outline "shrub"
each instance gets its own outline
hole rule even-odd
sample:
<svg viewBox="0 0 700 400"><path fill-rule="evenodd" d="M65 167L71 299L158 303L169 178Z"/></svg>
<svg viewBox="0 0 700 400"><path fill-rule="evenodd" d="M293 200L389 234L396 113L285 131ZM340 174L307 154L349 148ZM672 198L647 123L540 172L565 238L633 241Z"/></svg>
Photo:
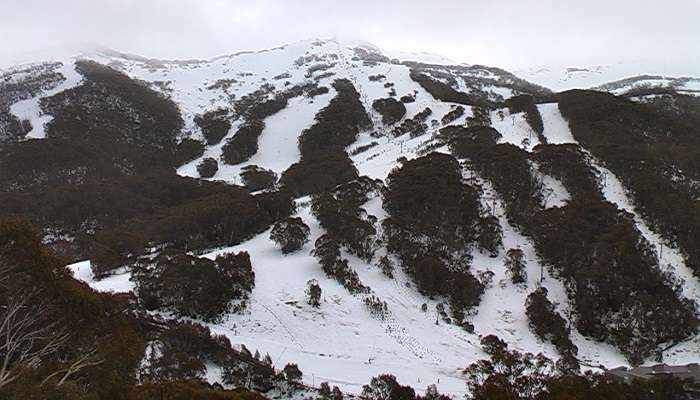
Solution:
<svg viewBox="0 0 700 400"><path fill-rule="evenodd" d="M299 138L299 149L301 153L301 160L293 165L283 173L281 180L282 185L297 195L303 195L322 192L331 189L339 184L357 178L357 171L345 151L345 147L352 144L360 130L369 128L372 124L360 100L360 96L350 81L345 79L338 79L332 84L338 93L330 103L317 114L315 123L303 132Z"/></svg>
<svg viewBox="0 0 700 400"><path fill-rule="evenodd" d="M241 177L246 188L251 192L256 192L262 190L267 190L274 189L277 182L277 176L273 171L261 168L255 165L249 165L241 169Z"/></svg>
<svg viewBox="0 0 700 400"><path fill-rule="evenodd" d="M301 382L303 374L296 364L289 363L284 366L283 372L285 379L289 382Z"/></svg>
<svg viewBox="0 0 700 400"><path fill-rule="evenodd" d="M195 116L194 121L200 128L204 137L208 145L213 145L219 143L228 133L231 128L231 124L228 120L228 115L229 111L225 109L216 109L218 110L209 111L203 114Z"/></svg>
<svg viewBox="0 0 700 400"><path fill-rule="evenodd" d="M218 163L215 158L207 157L202 160L197 166L197 170L200 177L205 178L211 178L217 173L218 169Z"/></svg>
<svg viewBox="0 0 700 400"><path fill-rule="evenodd" d="M144 307L149 310L171 310L180 316L202 319L206 321L217 321L225 312L232 311L237 312L243 309L254 284L254 275L248 254L244 253L220 255L214 261L195 257L173 250L165 250L152 261L144 260L135 267L134 277L136 281L138 293ZM240 301L237 305L232 305L232 300Z"/></svg>
<svg viewBox="0 0 700 400"><path fill-rule="evenodd" d="M307 287L306 291L307 299L308 304L316 308L320 307L320 300L322 292L321 288L318 283L315 279L312 279L307 282Z"/></svg>
<svg viewBox="0 0 700 400"><path fill-rule="evenodd" d="M358 178L357 170L348 155L343 151L329 151L326 155L316 154L301 159L301 161L291 165L282 175L280 179L280 185L287 190L297 196L301 196L316 193L320 193L333 188L340 184Z"/></svg>
<svg viewBox="0 0 700 400"><path fill-rule="evenodd" d="M410 94L408 94L401 97L400 100L403 103L411 103L415 102L415 96Z"/></svg>
<svg viewBox="0 0 700 400"><path fill-rule="evenodd" d="M350 154L351 156L355 156L364 152L374 147L378 146L379 142L373 141L370 143L365 145L359 146L351 151Z"/></svg>
<svg viewBox="0 0 700 400"><path fill-rule="evenodd" d="M595 156L602 160L611 171L618 177L630 192L638 209L653 230L660 233L669 241L678 244L685 254L686 264L700 277L700 248L697 244L697 233L700 229L700 211L696 184L700 176L700 167L697 162L700 158L700 132L700 101L688 96L673 96L653 104L639 104L613 95L589 91L569 91L558 95L561 113L568 121L573 135Z"/></svg>
<svg viewBox="0 0 700 400"><path fill-rule="evenodd" d="M222 149L222 158L225 163L232 165L240 164L248 160L258 152L258 139L265 126L264 122L257 120L253 120L245 123L238 129L234 136L227 140Z"/></svg>
<svg viewBox="0 0 700 400"><path fill-rule="evenodd" d="M478 231L477 242L480 249L488 252L491 257L496 257L500 248L502 247L502 230L498 218L494 216L490 216L486 217L480 217L477 229Z"/></svg>
<svg viewBox="0 0 700 400"><path fill-rule="evenodd" d="M521 284L527 282L527 276L526 263L524 259L524 254L522 250L518 249L509 249L506 253L505 261L505 265L510 275L513 284Z"/></svg>
<svg viewBox="0 0 700 400"><path fill-rule="evenodd" d="M441 122L444 125L446 125L452 122L453 122L462 116L465 112L465 108L461 106L457 106L452 109L448 112L442 117Z"/></svg>
<svg viewBox="0 0 700 400"><path fill-rule="evenodd" d="M302 248L304 244L308 242L310 230L308 226L298 217L294 218L290 217L275 224L269 237L280 246L283 254L287 254L298 250Z"/></svg>
<svg viewBox="0 0 700 400"><path fill-rule="evenodd" d="M593 198L574 199L562 207L545 210L535 217L530 226L538 252L545 262L555 267L559 275L571 290L570 295L574 301L574 311L578 329L582 334L617 345L633 364L656 353L656 346L667 341L680 340L696 331L697 323L692 304L679 296L678 290L659 270L654 252L640 235L629 215L616 209L612 204Z"/></svg>
<svg viewBox="0 0 700 400"><path fill-rule="evenodd" d="M386 189L382 192L384 208L390 216L383 223L385 241L390 252L397 255L404 269L414 280L421 291L428 295L450 295L453 314L459 318L462 314L462 308L478 304L484 286L468 272L470 256L466 249L476 238L475 226L480 214L479 191L462 182L461 169L455 158L446 155L433 153L426 156L406 162L388 175Z"/></svg>
<svg viewBox="0 0 700 400"><path fill-rule="evenodd" d="M369 288L363 285L356 272L351 269L347 260L340 258L340 244L328 235L323 235L316 240L314 249L311 254L318 259L326 275L333 278L351 293L365 293L369 292Z"/></svg>
<svg viewBox="0 0 700 400"><path fill-rule="evenodd" d="M414 69L411 69L410 74L410 78L421 86L425 90L432 95L435 99L446 102L456 103L473 106L488 106L492 103L480 96L475 96L455 90L449 85L434 79L427 75Z"/></svg>
<svg viewBox="0 0 700 400"><path fill-rule="evenodd" d="M280 191L270 191L256 194L254 197L261 209L268 214L269 214L273 222L278 221L287 217L288 217L296 211L296 204L291 194L286 191L282 190Z"/></svg>
<svg viewBox="0 0 700 400"><path fill-rule="evenodd" d="M365 211L359 207L367 201L368 192L372 189L373 182L369 180L364 181L356 180L337 187L335 194L327 193L312 197L312 212L330 237L331 236L347 249L351 253L368 262L372 259L376 246L376 231L372 220L364 215Z"/></svg>
<svg viewBox="0 0 700 400"><path fill-rule="evenodd" d="M566 355L576 361L575 357L578 351L577 347L572 342L569 336L570 332L564 319L555 309L554 306L547 297L547 289L540 287L529 295L526 302L526 314L528 318L530 328L540 339L552 342L562 356ZM573 369L578 369L577 365L572 365Z"/></svg>
<svg viewBox="0 0 700 400"><path fill-rule="evenodd" d="M203 155L205 147L203 143L195 139L185 138L177 145L174 151L174 159L175 165L181 165L188 162L198 158Z"/></svg>
<svg viewBox="0 0 700 400"><path fill-rule="evenodd" d="M375 100L372 104L373 109L374 109L382 115L382 122L386 125L391 125L401 120L406 113L406 108L403 103L400 102L393 98L384 98Z"/></svg>
<svg viewBox="0 0 700 400"><path fill-rule="evenodd" d="M408 386L403 386L398 383L394 375L384 374L376 377L373 377L368 385L364 385L362 391L362 397L371 400L413 400L416 398L414 390Z"/></svg>
<svg viewBox="0 0 700 400"><path fill-rule="evenodd" d="M413 117L405 120L398 126L393 129L392 134L396 137L400 136L409 132L412 139L413 138L427 133L428 126L425 122L430 115L432 114L432 110L428 107L427 107Z"/></svg>
<svg viewBox="0 0 700 400"><path fill-rule="evenodd" d="M384 275L390 278L393 278L394 267L395 268L393 263L389 257L385 255L380 258L378 262L378 265L380 269Z"/></svg>

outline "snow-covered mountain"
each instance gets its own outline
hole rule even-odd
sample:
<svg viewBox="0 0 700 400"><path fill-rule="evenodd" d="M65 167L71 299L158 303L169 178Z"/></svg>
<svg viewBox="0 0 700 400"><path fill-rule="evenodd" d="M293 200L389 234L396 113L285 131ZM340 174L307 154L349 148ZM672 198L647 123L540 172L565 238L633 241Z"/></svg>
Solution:
<svg viewBox="0 0 700 400"><path fill-rule="evenodd" d="M614 64L578 67L574 66L547 66L521 69L513 71L517 76L557 91L561 91L573 89L596 89L621 94L635 88L664 87L671 88L682 93L693 93L697 94L700 89L700 72L677 67L660 66L653 63L640 61L620 62Z"/></svg>
<svg viewBox="0 0 700 400"><path fill-rule="evenodd" d="M404 162L433 152L454 154L444 136L445 128L472 126L478 118L498 132L497 144L512 144L527 157L534 157L540 144L581 146L605 200L630 214L633 225L669 274L678 279L680 297L700 303L700 283L686 262L685 250L667 241L640 210L622 177L618 177L594 150L582 147L563 116L553 91L575 88L593 88L621 95L634 88L664 86L686 94L700 93L700 79L647 76L617 83L611 82L650 71L611 72L612 67L589 69L547 69L511 72L491 67L453 63L445 58L424 53L385 53L371 44L312 39L271 49L220 56L211 60L168 61L151 59L104 50L80 56L120 71L174 102L184 119L177 140L194 139L204 144L200 154L177 167L178 176L242 185L247 167L256 166L281 176L303 158L298 139L340 93L333 82L347 79L355 89L372 125L360 130L352 144L345 148L359 175L383 181ZM483 278L484 292L478 305L468 310L465 319L474 330L443 320L438 311L447 297L422 295L412 277L399 267L390 278L377 266L377 259L392 252L381 242L370 262L343 250L342 255L375 297L386 303L388 312L382 319L372 315L365 304L366 295L352 294L332 277L327 276L312 253L315 241L326 232L313 213L310 196L298 196L296 216L310 227L310 239L300 251L284 255L270 238L271 227L233 246L210 249L197 255L213 260L220 254L248 251L256 278L246 310L206 324L213 332L227 336L233 344L268 353L275 363L295 362L303 371L306 384L331 383L356 394L372 377L387 372L420 390L433 383L441 392L459 395L466 391L461 369L486 355L479 345L479 338L493 333L519 351L545 354L555 360L562 356L554 345L535 334L525 313L527 296L539 286L545 287L556 310L572 328L571 338L583 368L614 367L630 363L618 347L581 333L573 319L571 286L541 255L533 238L508 215L509 204L491 180L465 161L463 165L464 181L481 187L479 206L494 216L502 232L502 244L494 254L470 246L471 273ZM0 74L0 84L6 88L0 101L0 134L8 143L50 139L47 128L58 115L51 114L47 99L86 83L73 58L50 63L16 66ZM225 147L250 120L238 111L249 98L258 103L272 100L285 95L287 105L264 117L255 152L242 163L226 163ZM577 194L560 178L535 165L531 168L541 183L543 212L566 205ZM127 292L135 288L130 267L98 281L86 261L70 265L76 277L100 291ZM688 336L687 341L662 350L664 363L692 362L700 356L698 336ZM510 248L523 251L527 278L520 284L511 283L506 254ZM522 95L534 97L543 129L533 126L526 113L509 106L508 99ZM375 217L381 235L381 222L389 216L380 191L375 191L363 206L367 215ZM222 137L212 141L200 119L207 114L228 122ZM376 101L392 98L406 109L391 123ZM307 281L314 279L324 292L318 309L306 303ZM198 167L209 157L217 161L217 170L204 179ZM287 95L295 86L311 88L315 95ZM207 378L218 382L218 370L210 368ZM404 123L415 118L417 127ZM429 117L418 118L428 108Z"/></svg>

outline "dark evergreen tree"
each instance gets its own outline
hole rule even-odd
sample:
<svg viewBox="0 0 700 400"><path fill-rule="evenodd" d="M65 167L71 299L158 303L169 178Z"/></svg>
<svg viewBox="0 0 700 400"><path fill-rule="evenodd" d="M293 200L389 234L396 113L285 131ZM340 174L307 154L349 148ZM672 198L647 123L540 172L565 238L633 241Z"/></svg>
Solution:
<svg viewBox="0 0 700 400"><path fill-rule="evenodd" d="M276 223L271 231L270 238L279 245L284 255L298 250L302 248L304 244L308 242L309 238L310 228L298 217L290 217Z"/></svg>
<svg viewBox="0 0 700 400"><path fill-rule="evenodd" d="M521 284L527 282L527 275L526 264L523 251L520 249L509 249L506 254L505 261L505 265L511 277L511 281L515 284Z"/></svg>
<svg viewBox="0 0 700 400"><path fill-rule="evenodd" d="M197 166L197 170L200 177L205 178L211 178L217 173L218 169L218 163L215 158L207 157L202 160Z"/></svg>
<svg viewBox="0 0 700 400"><path fill-rule="evenodd" d="M307 287L306 292L308 305L309 304L317 309L320 305L320 301L322 290L318 283L318 280L312 279L307 282Z"/></svg>

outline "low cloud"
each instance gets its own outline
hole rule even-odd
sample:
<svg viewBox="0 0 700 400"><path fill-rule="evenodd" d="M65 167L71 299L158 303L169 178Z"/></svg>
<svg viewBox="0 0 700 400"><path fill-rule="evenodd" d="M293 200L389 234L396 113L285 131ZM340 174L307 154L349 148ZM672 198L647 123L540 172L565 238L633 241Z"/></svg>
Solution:
<svg viewBox="0 0 700 400"><path fill-rule="evenodd" d="M700 72L700 25L696 22L700 11L700 2L689 0L648 1L640 0L590 0L585 2L570 0L519 0L495 2L474 0L398 1L261 0L251 1L227 0L4 0L0 11L0 65L44 50L91 43L145 56L164 58L206 58L237 51L271 47L301 39L338 37L368 40L383 48L410 51L427 51L444 55L459 62L479 63L509 68L549 65L599 65L623 60L654 59L661 63L683 63L687 70Z"/></svg>

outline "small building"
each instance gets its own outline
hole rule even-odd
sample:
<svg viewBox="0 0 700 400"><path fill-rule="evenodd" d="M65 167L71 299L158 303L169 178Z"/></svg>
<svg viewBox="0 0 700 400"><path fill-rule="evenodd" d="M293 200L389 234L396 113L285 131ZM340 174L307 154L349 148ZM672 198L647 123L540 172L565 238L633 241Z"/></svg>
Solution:
<svg viewBox="0 0 700 400"><path fill-rule="evenodd" d="M684 380L691 380L696 383L700 383L700 364L695 363L684 365L675 365L659 364L651 366L641 367L637 367L629 369L625 367L620 367L612 369L606 371L606 374L612 377L620 379L628 383L636 379L646 380L664 377L671 377Z"/></svg>

